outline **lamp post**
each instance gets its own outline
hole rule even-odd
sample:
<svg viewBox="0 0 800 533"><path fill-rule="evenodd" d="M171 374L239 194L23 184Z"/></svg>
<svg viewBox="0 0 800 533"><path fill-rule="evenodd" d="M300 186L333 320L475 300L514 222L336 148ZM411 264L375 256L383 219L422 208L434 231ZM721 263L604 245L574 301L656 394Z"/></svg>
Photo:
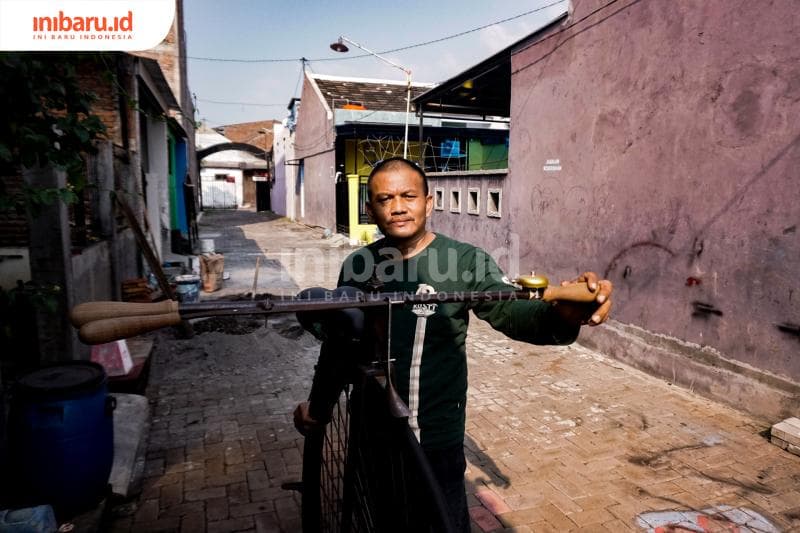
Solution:
<svg viewBox="0 0 800 533"><path fill-rule="evenodd" d="M408 132L410 108L411 90L411 70L400 65L386 58L354 41L344 36L340 36L337 41L331 44L330 47L333 51L344 53L350 51L344 41L372 55L394 67L399 69L404 72L406 76L407 92L406 98L407 102L405 120L403 157L408 159Z"/></svg>

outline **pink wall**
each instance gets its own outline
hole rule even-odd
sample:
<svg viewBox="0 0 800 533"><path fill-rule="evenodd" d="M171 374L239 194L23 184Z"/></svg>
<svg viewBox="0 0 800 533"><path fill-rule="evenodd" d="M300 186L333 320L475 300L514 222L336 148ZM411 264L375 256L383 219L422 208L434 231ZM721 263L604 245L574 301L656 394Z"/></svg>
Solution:
<svg viewBox="0 0 800 533"><path fill-rule="evenodd" d="M663 335L658 338L710 347L704 351L746 369L753 368L800 384L800 337L776 326L800 324L800 176L800 48L797 44L800 13L795 3L710 0L671 2L626 0L612 5L558 35L563 25L550 30L551 37L513 55L510 157L506 204L515 215L513 226L522 239L521 264L534 264L556 278L571 277L584 268L606 274L616 285L615 319ZM583 0L564 25L571 26L607 1ZM585 337L614 351L608 333L592 332ZM650 366L666 376L676 373L656 360ZM551 159L558 159L562 170L542 170Z"/></svg>
<svg viewBox="0 0 800 533"><path fill-rule="evenodd" d="M429 176L429 185L432 196L436 187L444 189L444 210L434 210L428 226L433 231L481 247L497 259L501 267L510 275L515 275L520 268L527 269L527 265L518 266L519 243L510 230L510 217L506 209L505 191L503 191L501 218L487 217L486 208L488 189L504 189L505 174L490 174L479 176L471 176L456 172L452 172L445 176ZM480 189L480 212L476 215L467 213L467 196L469 187ZM461 190L462 213L451 213L449 201L450 192L454 187Z"/></svg>
<svg viewBox="0 0 800 533"><path fill-rule="evenodd" d="M308 224L320 226L335 230L335 191L334 172L335 162L333 121L327 117L327 111L307 76L304 79L301 99L302 103L297 122L295 138L295 159L304 159L304 191L305 201L303 221ZM299 219L301 211L298 202L295 213Z"/></svg>

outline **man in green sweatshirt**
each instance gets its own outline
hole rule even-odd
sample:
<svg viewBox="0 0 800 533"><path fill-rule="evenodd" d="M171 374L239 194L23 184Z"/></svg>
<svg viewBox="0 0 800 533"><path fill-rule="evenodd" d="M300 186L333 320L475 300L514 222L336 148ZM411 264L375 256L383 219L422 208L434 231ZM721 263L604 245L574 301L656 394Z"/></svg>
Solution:
<svg viewBox="0 0 800 533"><path fill-rule="evenodd" d="M470 311L513 339L538 344L568 344L576 340L581 324L598 325L607 319L611 304L612 284L587 271L573 282L586 282L589 290L596 294L594 306L561 300L553 304L537 300L516 300L488 303L432 303L399 308L392 313L392 356L396 358L394 384L411 412L408 422L424 450L443 491L458 531L470 531L463 477L466 466L463 449L467 387L466 337ZM421 293L510 290L514 288L489 254L478 248L429 231L425 225L434 205L424 172L412 162L400 157L381 161L373 170L368 181L369 200L367 211L386 237L351 254L342 265L338 285L355 287L366 291L378 289L385 292ZM303 433L320 427L306 401L295 410L295 425Z"/></svg>

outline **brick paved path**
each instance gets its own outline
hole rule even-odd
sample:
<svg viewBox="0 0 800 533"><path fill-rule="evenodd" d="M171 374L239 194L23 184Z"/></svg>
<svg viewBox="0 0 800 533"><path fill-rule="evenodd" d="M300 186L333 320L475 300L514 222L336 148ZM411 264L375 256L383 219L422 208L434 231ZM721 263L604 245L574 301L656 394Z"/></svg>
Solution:
<svg viewBox="0 0 800 533"><path fill-rule="evenodd" d="M146 459L144 487L133 514L115 522L115 531L287 531L299 531L299 499L297 493L281 489L282 482L300 480L302 440L291 425L291 410L306 397L318 347L312 337L302 332L293 320L271 319L266 328L261 320L254 323L259 328L248 334L236 336L218 332L201 333L189 340L177 340L170 331L159 334L148 395L151 399L152 421Z"/></svg>
<svg viewBox="0 0 800 533"><path fill-rule="evenodd" d="M768 427L736 411L677 388L581 347L536 347L503 338L478 319L471 324L468 345L470 380L467 424L468 490L472 495L472 516L487 530L504 527L519 531L637 531L637 516L648 511L675 510L702 510L715 506L744 507L768 518L777 529L800 532L800 458L778 449L759 434ZM721 525L712 531L748 531Z"/></svg>
<svg viewBox="0 0 800 533"><path fill-rule="evenodd" d="M646 512L703 510L720 504L747 510L726 513L758 532L755 512L782 531L800 530L800 458L774 447L758 434L768 427L732 409L707 401L581 347L536 347L509 340L473 319L468 340L470 379L467 427L468 487L474 531L638 531L637 518ZM269 325L240 336L206 332L184 342L167 332L159 333L149 394L153 415L143 492L137 501L117 510L113 531L299 531L298 495L281 489L282 482L299 479L302 441L291 426L290 411L307 393L317 348L314 339L300 333L290 319L271 319ZM343 257L348 251L320 238L321 232L251 212L216 214L214 223L229 229L223 240L232 259L238 253L245 263L229 285L242 293L253 282L245 264L261 253L269 260L260 289L289 292L297 287L334 284L335 271L321 274L296 257ZM710 517L710 531L737 531L719 517ZM251 242L235 244L238 226L240 238ZM677 521L689 515L673 514Z"/></svg>

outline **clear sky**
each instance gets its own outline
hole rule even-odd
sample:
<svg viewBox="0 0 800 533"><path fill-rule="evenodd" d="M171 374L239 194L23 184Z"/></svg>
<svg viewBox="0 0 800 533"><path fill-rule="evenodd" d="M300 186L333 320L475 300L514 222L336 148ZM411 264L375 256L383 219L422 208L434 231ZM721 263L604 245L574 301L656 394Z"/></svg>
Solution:
<svg viewBox="0 0 800 533"><path fill-rule="evenodd" d="M388 58L411 69L413 81L440 82L462 71L539 28L563 12L568 5L567 0L408 0L396 1L262 0L184 0L190 90L197 96L198 117L211 126L269 119L283 120L290 97L300 95L301 56L310 59L309 67L314 73L403 80L404 74L373 57L347 59L364 53L353 47L345 54L332 51L328 46L342 34L377 53L442 38L542 8L536 12L438 43L386 54ZM286 62L231 62L202 60L198 58L239 59L293 59Z"/></svg>

